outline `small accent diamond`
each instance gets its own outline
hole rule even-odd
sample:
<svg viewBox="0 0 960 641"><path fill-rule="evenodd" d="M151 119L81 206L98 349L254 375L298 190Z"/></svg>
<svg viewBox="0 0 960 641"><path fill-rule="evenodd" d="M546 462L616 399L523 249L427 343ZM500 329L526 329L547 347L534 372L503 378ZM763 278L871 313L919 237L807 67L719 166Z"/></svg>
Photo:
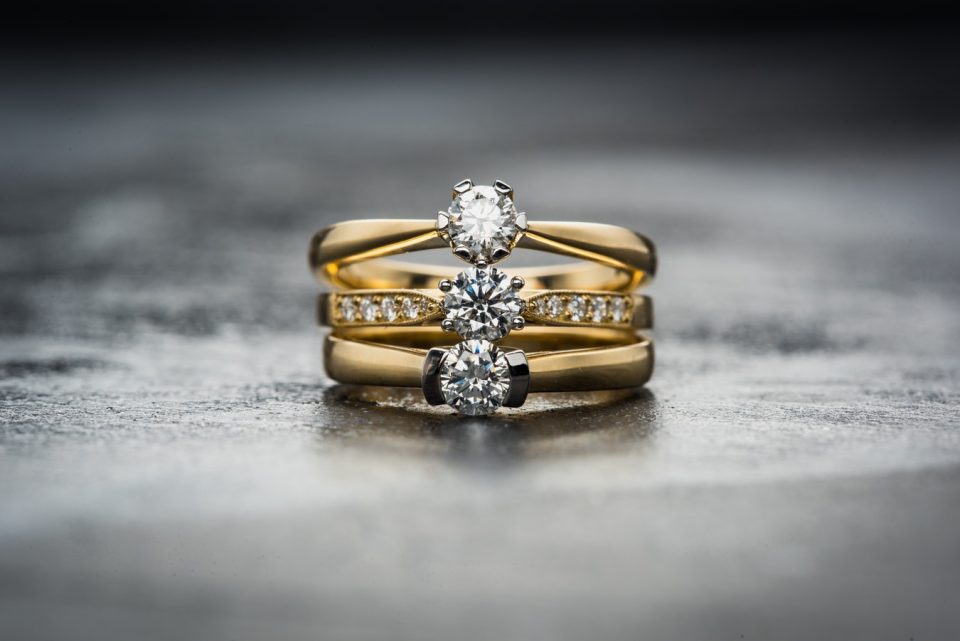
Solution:
<svg viewBox="0 0 960 641"><path fill-rule="evenodd" d="M340 302L340 313L341 317L344 321L351 322L357 318L357 308L353 298L351 297L341 297Z"/></svg>
<svg viewBox="0 0 960 641"><path fill-rule="evenodd" d="M410 320L416 319L420 314L420 306L417 300L407 297L402 297L400 304L400 312L403 317Z"/></svg>
<svg viewBox="0 0 960 641"><path fill-rule="evenodd" d="M371 297L362 298L359 306L362 319L368 322L373 322L377 320L378 311L378 307Z"/></svg>
<svg viewBox="0 0 960 641"><path fill-rule="evenodd" d="M587 304L586 299L582 296L574 296L569 302L567 306L567 311L571 320L575 322L579 322L585 317L587 309Z"/></svg>
<svg viewBox="0 0 960 641"><path fill-rule="evenodd" d="M611 314L614 322L623 322L626 318L626 312L627 308L626 299L618 296L613 298L611 302Z"/></svg>
<svg viewBox="0 0 960 641"><path fill-rule="evenodd" d="M555 318L559 318L563 312L563 302L560 296L554 295L549 297L547 304L547 311L549 315Z"/></svg>
<svg viewBox="0 0 960 641"><path fill-rule="evenodd" d="M534 305L534 310L537 315L545 318L548 314L547 305L547 297L541 296L533 301Z"/></svg>
<svg viewBox="0 0 960 641"><path fill-rule="evenodd" d="M595 297L591 299L590 311L591 309L590 316L592 321L596 323L603 323L607 315L607 304L606 299L599 297Z"/></svg>
<svg viewBox="0 0 960 641"><path fill-rule="evenodd" d="M384 320L391 322L395 321L398 315L397 308L394 299L388 296L382 299L380 307L380 312Z"/></svg>

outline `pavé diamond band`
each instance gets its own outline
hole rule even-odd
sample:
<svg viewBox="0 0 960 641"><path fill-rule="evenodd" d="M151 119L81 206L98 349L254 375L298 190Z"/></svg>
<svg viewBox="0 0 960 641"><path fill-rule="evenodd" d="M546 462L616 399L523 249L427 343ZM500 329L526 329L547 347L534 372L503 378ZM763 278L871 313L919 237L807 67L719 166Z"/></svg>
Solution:
<svg viewBox="0 0 960 641"><path fill-rule="evenodd" d="M654 245L643 236L620 227L590 223L538 223L516 208L513 188L498 179L492 186L478 186L468 179L455 184L448 209L439 212L435 221L354 221L335 225L315 234L309 251L313 274L342 291L319 295L317 312L319 323L335 328L326 344L325 361L328 375L342 382L381 385L410 385L411 359L419 359L420 381L426 400L432 404L446 403L463 414L476 415L522 404L529 390L554 391L616 389L645 384L652 371L652 343L635 332L652 327L652 301L631 291L650 280L657 266ZM578 258L583 264L506 271L494 266L522 246ZM473 265L450 277L445 269L386 260L387 256L447 246L459 258ZM528 327L525 340L552 346L553 352L528 357L511 333ZM461 341L452 347L438 330L459 334ZM511 348L495 343L509 340Z"/></svg>
<svg viewBox="0 0 960 641"><path fill-rule="evenodd" d="M520 291L516 300L502 302L489 297L447 296L431 290L351 290L342 292L319 294L317 301L317 317L319 325L340 328L373 325L398 326L440 324L447 320L447 330L465 334L473 327L484 334L484 338L495 340L520 324L517 319L522 319L524 325L538 325L584 327L607 327L628 330L651 329L653 321L652 299L647 296L585 290L563 291Z"/></svg>

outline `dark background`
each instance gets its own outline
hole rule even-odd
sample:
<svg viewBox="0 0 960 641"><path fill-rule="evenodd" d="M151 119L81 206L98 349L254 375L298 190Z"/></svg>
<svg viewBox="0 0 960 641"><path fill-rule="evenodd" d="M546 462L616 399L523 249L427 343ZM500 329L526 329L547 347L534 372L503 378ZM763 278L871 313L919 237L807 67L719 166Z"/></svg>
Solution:
<svg viewBox="0 0 960 641"><path fill-rule="evenodd" d="M0 639L887 639L954 639L960 632L960 437L960 251L960 91L956 23L939 3L449 3L110 2L8 6L0 30ZM510 181L530 218L607 221L637 229L657 241L662 269L649 292L657 302L657 371L648 389L625 395L541 395L487 420L467 420L424 405L417 391L345 389L324 378L305 249L313 231L347 217L426 216L447 205L450 185L462 178Z"/></svg>

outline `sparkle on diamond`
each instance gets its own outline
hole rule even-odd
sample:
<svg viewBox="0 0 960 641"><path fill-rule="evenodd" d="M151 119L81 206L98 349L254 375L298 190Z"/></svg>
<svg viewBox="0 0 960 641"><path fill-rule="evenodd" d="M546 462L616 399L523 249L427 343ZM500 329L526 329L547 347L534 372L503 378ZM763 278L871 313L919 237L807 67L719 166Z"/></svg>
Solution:
<svg viewBox="0 0 960 641"><path fill-rule="evenodd" d="M509 196L499 193L492 186L475 186L454 198L448 210L449 223L447 229L452 247L464 247L469 249L471 261L483 260L490 262L498 249L510 250L521 230L515 205Z"/></svg>
<svg viewBox="0 0 960 641"><path fill-rule="evenodd" d="M497 340L507 335L515 318L521 315L523 310L523 302L516 290L512 287L510 276L495 268L481 268L471 267L458 274L449 292L445 294L443 304L447 319L453 321L454 329L465 339L476 339Z"/></svg>
<svg viewBox="0 0 960 641"><path fill-rule="evenodd" d="M511 378L507 361L504 352L488 341L482 340L467 340L456 345L447 352L440 370L440 379L441 391L446 402L455 409L464 414L473 416L489 414L501 406L509 391Z"/></svg>

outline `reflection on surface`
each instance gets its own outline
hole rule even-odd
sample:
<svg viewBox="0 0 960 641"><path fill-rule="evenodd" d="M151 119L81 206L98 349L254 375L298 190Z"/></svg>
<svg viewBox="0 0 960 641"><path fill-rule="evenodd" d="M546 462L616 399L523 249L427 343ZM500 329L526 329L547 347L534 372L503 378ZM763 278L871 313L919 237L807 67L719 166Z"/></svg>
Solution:
<svg viewBox="0 0 960 641"><path fill-rule="evenodd" d="M655 397L648 389L579 393L532 394L522 408L501 411L489 417L467 417L454 414L447 406L431 407L423 403L421 390L341 385L335 385L325 391L322 404L323 435L366 447L386 448L415 453L438 453L467 463L503 464L534 456L546 456L605 451L642 440L653 431L658 410Z"/></svg>

